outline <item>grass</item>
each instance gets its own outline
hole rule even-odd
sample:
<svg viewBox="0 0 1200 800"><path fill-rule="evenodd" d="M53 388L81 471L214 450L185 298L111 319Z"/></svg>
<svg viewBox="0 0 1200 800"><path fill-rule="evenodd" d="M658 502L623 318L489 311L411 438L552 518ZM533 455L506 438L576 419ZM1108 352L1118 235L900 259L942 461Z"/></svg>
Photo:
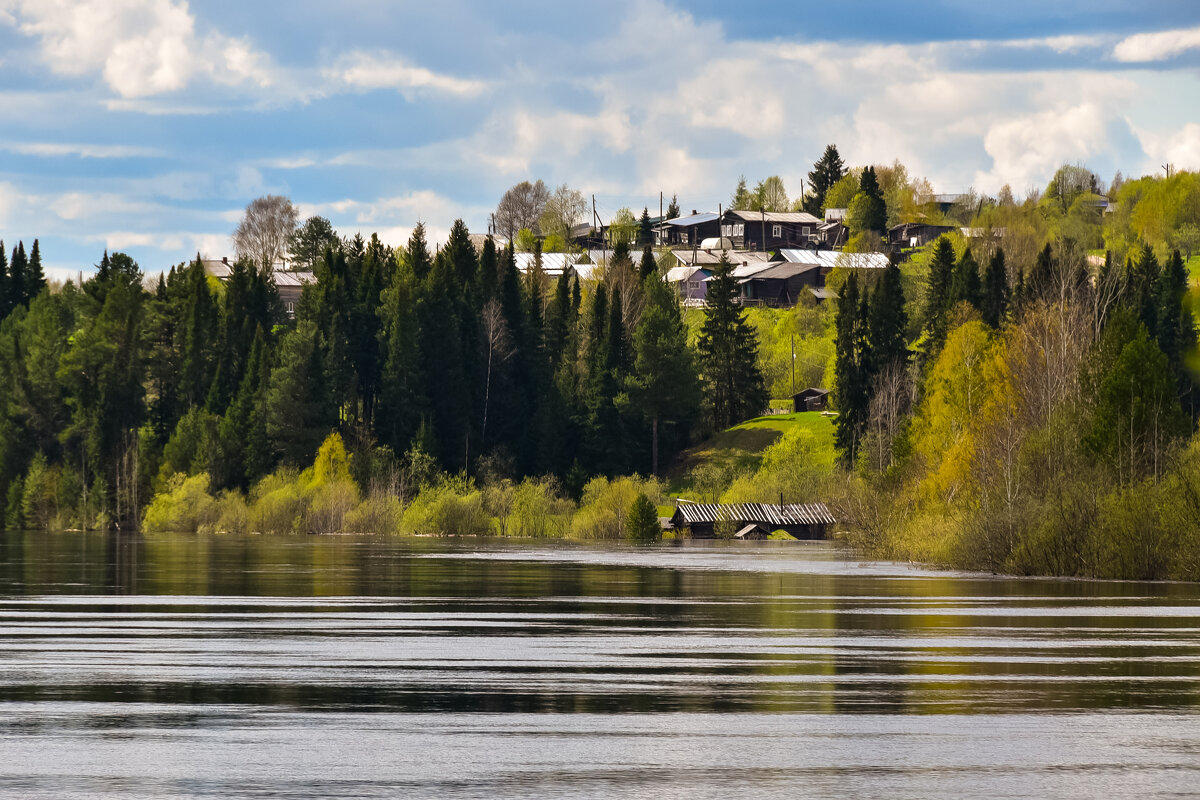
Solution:
<svg viewBox="0 0 1200 800"><path fill-rule="evenodd" d="M669 488L672 493L682 492L687 486L689 472L704 464L733 472L757 469L764 450L779 439L786 431L798 427L810 429L818 437L827 439L832 447L834 432L833 419L818 412L802 412L785 414L774 414L755 418L734 426L683 452L668 471Z"/></svg>

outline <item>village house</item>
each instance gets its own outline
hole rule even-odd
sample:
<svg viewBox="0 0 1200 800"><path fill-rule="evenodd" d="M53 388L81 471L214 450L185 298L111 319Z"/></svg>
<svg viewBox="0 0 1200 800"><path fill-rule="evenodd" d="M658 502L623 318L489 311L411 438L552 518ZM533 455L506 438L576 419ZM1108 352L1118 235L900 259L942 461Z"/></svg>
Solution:
<svg viewBox="0 0 1200 800"><path fill-rule="evenodd" d="M957 226L941 225L936 225L923 222L909 222L892 227L888 232L888 241L893 245L913 248L925 246L944 234L956 230Z"/></svg>
<svg viewBox="0 0 1200 800"><path fill-rule="evenodd" d="M712 274L711 270L704 267L692 265L681 265L670 269L667 273L666 280L676 291L681 301L686 305L702 305L706 299L707 285L707 280Z"/></svg>
<svg viewBox="0 0 1200 800"><path fill-rule="evenodd" d="M770 212L730 209L721 216L720 236L730 239L737 249L763 251L789 247L804 247L812 244L818 226L822 224L821 220L805 212Z"/></svg>
<svg viewBox="0 0 1200 800"><path fill-rule="evenodd" d="M820 411L826 408L829 393L829 389L811 387L798 392L792 396L794 412Z"/></svg>
<svg viewBox="0 0 1200 800"><path fill-rule="evenodd" d="M701 504L679 499L669 523L677 531L687 530L692 539L711 539L716 537L723 526L731 537L746 539L763 538L772 531L782 530L797 539L813 540L828 538L829 528L837 522L824 503L803 504Z"/></svg>
<svg viewBox="0 0 1200 800"><path fill-rule="evenodd" d="M710 212L701 213L693 210L690 215L662 222L654 227L656 245L669 247L698 245L705 239L719 237L720 223L718 214Z"/></svg>
<svg viewBox="0 0 1200 800"><path fill-rule="evenodd" d="M819 265L784 262L768 262L748 275L737 279L741 293L740 301L744 305L760 305L776 308L792 307L798 303L802 294L811 294L810 290L824 287L824 278Z"/></svg>
<svg viewBox="0 0 1200 800"><path fill-rule="evenodd" d="M286 271L281 263L271 272L273 282L289 317L294 317L296 307L299 303L303 287L316 282L314 274L308 271ZM229 279L233 268L227 257L223 257L219 260L213 259L202 259L202 264L206 275L216 278L225 284Z"/></svg>
<svg viewBox="0 0 1200 800"><path fill-rule="evenodd" d="M565 272L574 272L575 266L583 257L573 253L540 253L542 272L550 278L556 280ZM533 270L537 262L538 254L526 252L518 252L513 254L514 259L517 269L520 273L525 274Z"/></svg>

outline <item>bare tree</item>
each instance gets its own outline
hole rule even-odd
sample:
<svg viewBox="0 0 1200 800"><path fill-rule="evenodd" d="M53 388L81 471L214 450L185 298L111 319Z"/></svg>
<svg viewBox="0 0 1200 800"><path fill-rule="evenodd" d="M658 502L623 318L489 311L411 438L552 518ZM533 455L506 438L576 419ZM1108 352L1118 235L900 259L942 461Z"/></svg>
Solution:
<svg viewBox="0 0 1200 800"><path fill-rule="evenodd" d="M480 438L482 444L486 446L486 436L492 375L495 364L504 362L513 354L514 350L502 307L497 298L492 298L482 309L481 318L484 341L487 351L485 390Z"/></svg>
<svg viewBox="0 0 1200 800"><path fill-rule="evenodd" d="M550 193L543 181L539 179L535 184L525 180L506 191L496 209L494 219L496 233L505 235L510 243L518 230L529 229L536 232L539 220L550 197Z"/></svg>
<svg viewBox="0 0 1200 800"><path fill-rule="evenodd" d="M235 254L239 259L246 258L264 270L270 270L276 262L285 258L290 238L297 227L298 213L288 197L276 195L268 195L254 200L247 206L244 217L233 234Z"/></svg>
<svg viewBox="0 0 1200 800"><path fill-rule="evenodd" d="M540 220L541 233L546 234L557 233L569 242L571 228L586 217L588 206L583 194L563 184L556 189L546 202Z"/></svg>
<svg viewBox="0 0 1200 800"><path fill-rule="evenodd" d="M882 473L894 463L894 443L906 419L914 399L914 387L904 363L894 362L881 369L875 380L874 390L869 407L868 435L865 444L876 471Z"/></svg>

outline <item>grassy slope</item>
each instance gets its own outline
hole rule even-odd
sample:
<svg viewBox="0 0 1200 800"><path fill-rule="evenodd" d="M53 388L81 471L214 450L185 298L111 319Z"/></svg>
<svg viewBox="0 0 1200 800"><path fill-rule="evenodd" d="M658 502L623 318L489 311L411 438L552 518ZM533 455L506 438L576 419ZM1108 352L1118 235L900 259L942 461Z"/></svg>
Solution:
<svg viewBox="0 0 1200 800"><path fill-rule="evenodd" d="M683 452L668 472L670 491L677 493L688 489L688 473L705 463L733 471L753 470L758 467L763 451L781 437L786 431L796 427L807 428L833 447L834 428L832 418L823 416L819 411L764 416L752 419L726 430Z"/></svg>

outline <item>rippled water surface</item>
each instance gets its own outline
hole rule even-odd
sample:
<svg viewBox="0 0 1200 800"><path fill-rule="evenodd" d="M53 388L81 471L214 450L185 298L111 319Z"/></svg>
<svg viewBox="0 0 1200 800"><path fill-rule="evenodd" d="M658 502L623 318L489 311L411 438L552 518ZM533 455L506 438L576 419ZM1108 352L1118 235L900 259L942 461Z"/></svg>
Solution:
<svg viewBox="0 0 1200 800"><path fill-rule="evenodd" d="M857 561L831 545L759 543L655 548L401 540L375 537L156 536L0 534L0 796L42 798L317 797L604 798L852 797L857 798L1195 796L1200 786L1200 588L1189 585L1003 579Z"/></svg>

